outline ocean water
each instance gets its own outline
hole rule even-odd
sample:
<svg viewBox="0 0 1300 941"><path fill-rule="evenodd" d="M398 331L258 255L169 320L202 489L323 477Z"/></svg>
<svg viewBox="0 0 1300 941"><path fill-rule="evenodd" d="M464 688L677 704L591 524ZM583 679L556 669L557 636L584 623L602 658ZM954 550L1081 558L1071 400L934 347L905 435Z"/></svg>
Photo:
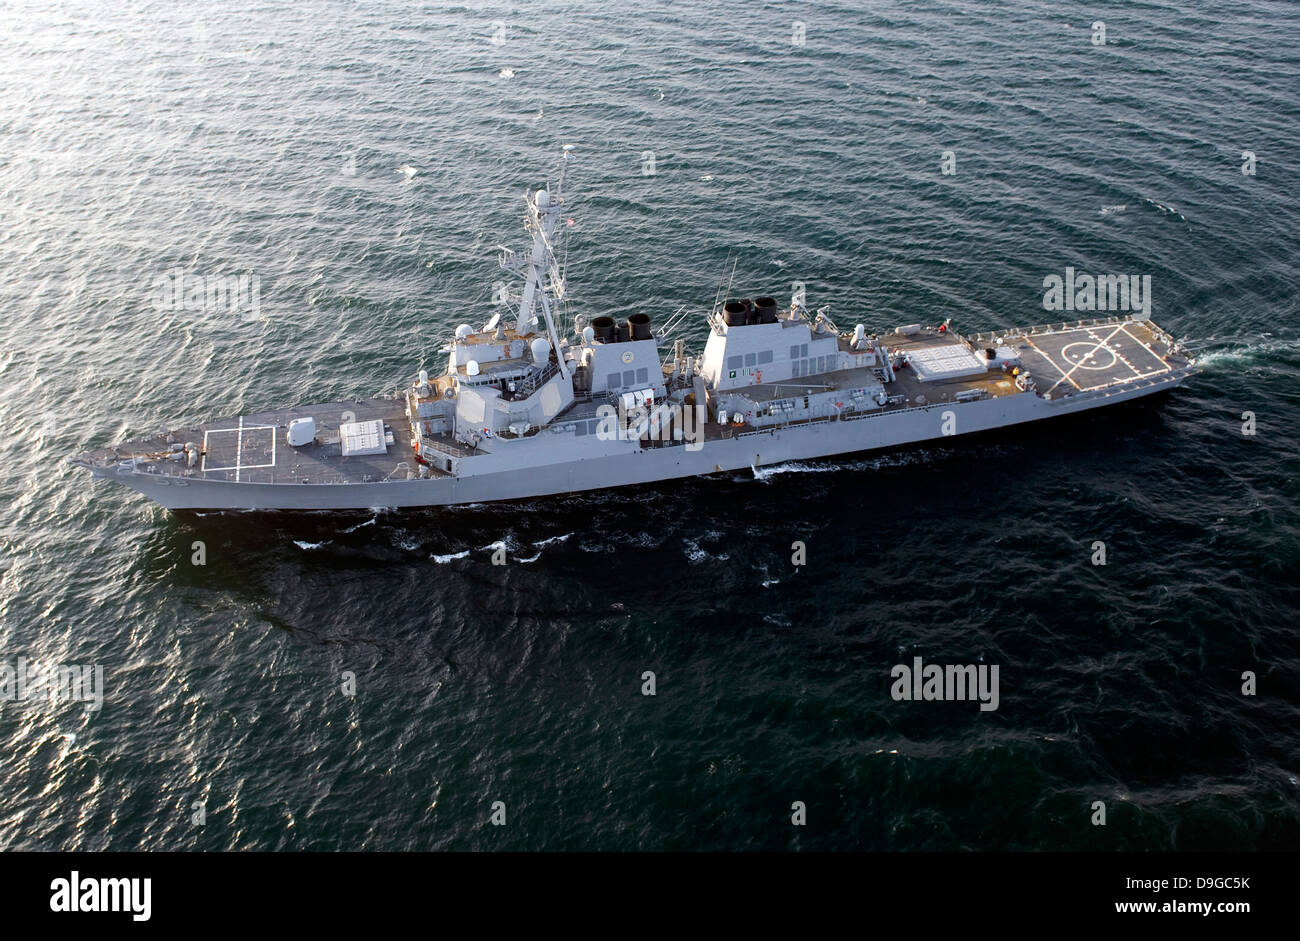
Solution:
<svg viewBox="0 0 1300 941"><path fill-rule="evenodd" d="M1300 303L1300 7L1270 0L1074 4L1009 0L786 4L678 0L640 3L186 2L6 2L0 22L0 455L0 670L28 662L102 666L103 708L31 698L0 703L0 849L1129 849L1291 849L1300 837ZM1043 277L1066 269L1152 276L1155 320L1202 354L1203 371L1184 389L1128 407L943 445L519 504L404 513L175 516L63 463L64 455L147 431L276 405L382 392L444 363L437 350L456 324L489 316L497 244L521 246L522 193L555 178L560 144L572 142L568 275L574 313L692 310L690 349L703 344L702 312L730 278L737 294L787 297L796 281L844 327L946 319L964 333L1061 319L1042 310ZM890 668L923 661L999 666L999 707L893 700ZM260 311L159 309L156 281L173 273L257 278Z"/></svg>

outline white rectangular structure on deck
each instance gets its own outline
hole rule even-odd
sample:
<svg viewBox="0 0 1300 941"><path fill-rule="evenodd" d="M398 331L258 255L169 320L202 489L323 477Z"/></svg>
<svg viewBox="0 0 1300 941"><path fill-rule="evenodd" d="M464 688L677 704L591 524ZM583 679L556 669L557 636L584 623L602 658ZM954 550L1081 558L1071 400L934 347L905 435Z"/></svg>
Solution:
<svg viewBox="0 0 1300 941"><path fill-rule="evenodd" d="M372 420L370 421L346 423L339 426L343 457L383 454L387 448L382 420Z"/></svg>
<svg viewBox="0 0 1300 941"><path fill-rule="evenodd" d="M925 382L958 378L987 372L989 365L986 359L962 345L955 344L942 346L913 349L907 352L908 365L912 368L918 381Z"/></svg>

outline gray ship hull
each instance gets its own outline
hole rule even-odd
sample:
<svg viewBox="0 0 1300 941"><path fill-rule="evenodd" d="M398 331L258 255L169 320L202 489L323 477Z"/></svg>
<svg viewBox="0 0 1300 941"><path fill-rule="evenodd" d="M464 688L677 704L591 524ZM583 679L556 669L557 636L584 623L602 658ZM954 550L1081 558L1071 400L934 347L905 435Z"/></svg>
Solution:
<svg viewBox="0 0 1300 941"><path fill-rule="evenodd" d="M124 466L89 466L95 476L129 486L171 510L328 510L431 507L525 499L733 471L889 448L973 434L1135 400L1182 384L1190 370L1176 371L1079 395L1055 399L1023 394L965 402L941 402L923 406L834 418L797 425L729 433L707 439L697 447L678 442L646 447L639 441L615 442L575 439L558 448L557 435L547 434L500 444L489 460L463 460L457 475L350 483L266 483L161 475ZM610 453L611 446L624 448L620 453Z"/></svg>

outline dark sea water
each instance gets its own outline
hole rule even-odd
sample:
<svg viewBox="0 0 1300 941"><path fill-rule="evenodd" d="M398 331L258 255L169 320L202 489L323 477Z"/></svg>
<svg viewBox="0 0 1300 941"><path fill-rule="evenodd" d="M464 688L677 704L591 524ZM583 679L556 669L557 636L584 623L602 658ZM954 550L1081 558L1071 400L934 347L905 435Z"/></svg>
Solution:
<svg viewBox="0 0 1300 941"><path fill-rule="evenodd" d="M1289 2L705 2L465 4L394 2L86 2L5 3L0 21L0 505L0 661L103 665L105 704L0 701L0 849L1289 849L1300 841L1300 7ZM787 296L796 281L844 327L944 320L965 333L1044 321L1042 278L1065 270L1152 275L1155 320L1203 354L1203 371L1184 389L1138 404L944 445L520 504L406 513L175 516L61 462L69 452L212 416L383 391L444 363L437 351L454 325L490 314L497 244L521 245L522 191L554 179L561 143L573 143L568 273L574 313L704 310L734 262L737 293ZM889 669L913 659L1000 666L1000 705L893 701ZM259 276L263 317L155 308L154 280L171 271ZM806 542L808 565L791 566L793 541ZM1091 565L1094 541L1106 542L1108 565Z"/></svg>

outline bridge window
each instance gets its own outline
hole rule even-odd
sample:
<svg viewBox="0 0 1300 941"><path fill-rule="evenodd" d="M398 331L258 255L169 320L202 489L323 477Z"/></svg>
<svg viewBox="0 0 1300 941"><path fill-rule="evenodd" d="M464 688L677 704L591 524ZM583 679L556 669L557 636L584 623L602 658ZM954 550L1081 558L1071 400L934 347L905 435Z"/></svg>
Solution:
<svg viewBox="0 0 1300 941"><path fill-rule="evenodd" d="M770 350L763 350L758 353L758 363L761 365L771 363L773 360L773 352Z"/></svg>
<svg viewBox="0 0 1300 941"><path fill-rule="evenodd" d="M621 384L620 379L620 373L609 373L607 379L607 387L611 389L619 388Z"/></svg>
<svg viewBox="0 0 1300 941"><path fill-rule="evenodd" d="M727 368L730 370L735 369L739 369L743 367L743 356L734 356L728 357L727 364Z"/></svg>
<svg viewBox="0 0 1300 941"><path fill-rule="evenodd" d="M790 348L790 359L793 360L799 357L799 345L792 345Z"/></svg>
<svg viewBox="0 0 1300 941"><path fill-rule="evenodd" d="M756 363L756 354L752 353L746 353L744 360L744 365L747 367L753 367Z"/></svg>
<svg viewBox="0 0 1300 941"><path fill-rule="evenodd" d="M623 372L622 377L624 386L632 386L636 380L634 370L628 370Z"/></svg>
<svg viewBox="0 0 1300 941"><path fill-rule="evenodd" d="M639 385L648 382L648 368L641 368L637 370L636 381Z"/></svg>

